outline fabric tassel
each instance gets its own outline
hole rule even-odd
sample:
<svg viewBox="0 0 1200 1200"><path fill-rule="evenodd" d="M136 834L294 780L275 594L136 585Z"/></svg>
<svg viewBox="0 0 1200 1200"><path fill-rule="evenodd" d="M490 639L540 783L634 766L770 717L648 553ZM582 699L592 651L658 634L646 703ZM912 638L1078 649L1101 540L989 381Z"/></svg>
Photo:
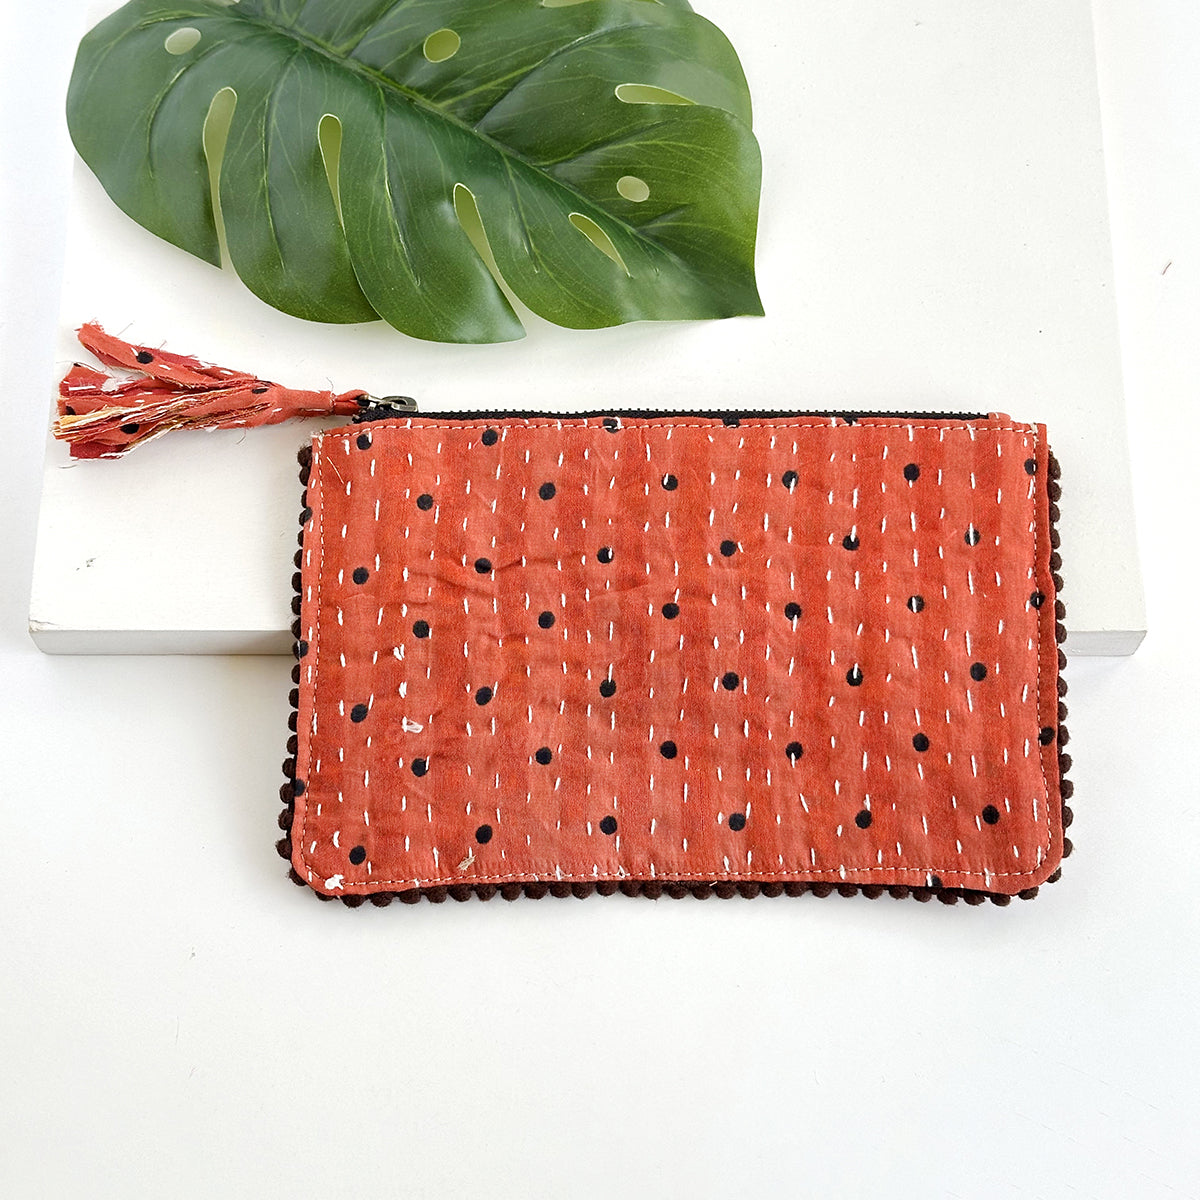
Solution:
<svg viewBox="0 0 1200 1200"><path fill-rule="evenodd" d="M54 436L68 443L72 457L79 459L114 458L165 433L178 429L250 428L298 418L357 414L373 406L372 398L360 390L341 393L295 390L234 370L205 364L193 358L128 343L105 332L98 324L87 323L77 332L82 345L104 364L137 372L139 376L122 382L102 371L77 363L61 382Z"/></svg>

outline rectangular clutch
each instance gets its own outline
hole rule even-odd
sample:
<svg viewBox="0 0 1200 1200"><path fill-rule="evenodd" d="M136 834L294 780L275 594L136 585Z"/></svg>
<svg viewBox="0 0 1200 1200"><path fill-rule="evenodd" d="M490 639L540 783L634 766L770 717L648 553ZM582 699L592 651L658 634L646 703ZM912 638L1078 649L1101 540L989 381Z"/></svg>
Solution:
<svg viewBox="0 0 1200 1200"><path fill-rule="evenodd" d="M1059 589L1057 473L1043 427L1002 416L711 414L638 413L577 417L515 414L386 417L316 435L300 457L305 492L296 588L296 685L280 847L297 882L349 903L608 893L722 896L844 892L1004 903L1056 878L1069 845Z"/></svg>

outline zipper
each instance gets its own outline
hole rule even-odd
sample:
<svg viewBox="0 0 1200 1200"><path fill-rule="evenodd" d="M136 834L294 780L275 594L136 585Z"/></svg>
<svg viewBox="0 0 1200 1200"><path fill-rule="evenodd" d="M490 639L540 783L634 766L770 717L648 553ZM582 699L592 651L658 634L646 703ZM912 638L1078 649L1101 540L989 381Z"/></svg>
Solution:
<svg viewBox="0 0 1200 1200"><path fill-rule="evenodd" d="M851 425L861 418L885 418L905 420L984 420L990 417L989 413L943 412L892 412L877 410L806 410L740 409L675 410L665 409L608 409L582 412L558 412L531 410L487 410L420 413L424 417L436 420L495 419L576 419L602 417L619 418L688 417L719 418L728 426L736 425L742 418L803 417L841 419ZM353 417L352 424L370 423L419 412L417 401L408 396L364 397L360 400L361 411Z"/></svg>

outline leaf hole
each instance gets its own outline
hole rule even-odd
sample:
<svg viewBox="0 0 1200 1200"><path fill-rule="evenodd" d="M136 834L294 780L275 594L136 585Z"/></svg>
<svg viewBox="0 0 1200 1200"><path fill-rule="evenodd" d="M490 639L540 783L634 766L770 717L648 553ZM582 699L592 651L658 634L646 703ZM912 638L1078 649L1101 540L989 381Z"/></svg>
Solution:
<svg viewBox="0 0 1200 1200"><path fill-rule="evenodd" d="M456 217L473 247L479 255L499 286L504 287L504 281L493 253L474 193L465 185L460 182L455 184L453 191L453 203Z"/></svg>
<svg viewBox="0 0 1200 1200"><path fill-rule="evenodd" d="M220 197L220 178L228 136L237 104L237 93L232 87L224 87L214 95L205 118L202 134L202 144L208 167L211 204L222 264L228 262L228 251Z"/></svg>
<svg viewBox="0 0 1200 1200"><path fill-rule="evenodd" d="M175 30L168 35L164 42L164 48L170 54L179 56L185 54L194 48L201 40L202 36L200 30L194 27L186 26Z"/></svg>
<svg viewBox="0 0 1200 1200"><path fill-rule="evenodd" d="M692 105L696 102L669 90L650 85L626 83L616 86L615 93L618 99L625 103L634 104Z"/></svg>
<svg viewBox="0 0 1200 1200"><path fill-rule="evenodd" d="M461 46L461 38L453 29L443 28L429 35L425 40L423 46L424 57L431 63L441 63L454 57L458 52Z"/></svg>
<svg viewBox="0 0 1200 1200"><path fill-rule="evenodd" d="M339 221L344 225L340 192L340 162L343 134L342 124L337 115L326 113L321 118L318 124L318 143L329 186Z"/></svg>
<svg viewBox="0 0 1200 1200"><path fill-rule="evenodd" d="M625 199L634 203L643 203L650 197L650 189L647 183L639 177L631 175L625 175L617 181L617 191Z"/></svg>
<svg viewBox="0 0 1200 1200"><path fill-rule="evenodd" d="M608 234L596 222L586 215L573 211L569 216L570 223L581 233L599 250L620 267L626 275L630 274L620 254Z"/></svg>

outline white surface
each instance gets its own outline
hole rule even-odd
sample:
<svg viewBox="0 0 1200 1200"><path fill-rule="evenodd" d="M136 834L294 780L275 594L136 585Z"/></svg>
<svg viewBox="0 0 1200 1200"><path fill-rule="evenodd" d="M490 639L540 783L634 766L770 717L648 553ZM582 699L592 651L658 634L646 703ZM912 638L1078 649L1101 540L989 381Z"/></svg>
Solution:
<svg viewBox="0 0 1200 1200"><path fill-rule="evenodd" d="M0 1190L6 1199L380 1196L417 1200L652 1197L1170 1198L1200 1195L1198 977L1200 794L1194 758L1200 711L1192 519L1198 507L1200 260L1200 11L1192 0L1097 0L1136 500L1152 623L1133 660L1076 662L1070 668L1077 849L1060 884L1007 911L859 901L649 902L598 900L353 910L319 904L285 882L271 847L289 667L283 659L63 659L39 655L25 633L44 423L42 390L54 356L58 253L69 159L58 115L71 44L62 5L14 8L1 54L0 103L24 118L3 128L0 499L5 516L0 592L0 797L6 889L0 912Z"/></svg>
<svg viewBox="0 0 1200 1200"><path fill-rule="evenodd" d="M410 340L382 325L319 328L264 307L238 280L160 242L117 211L85 167L76 165L57 372L79 354L70 330L97 317L115 332L299 385L414 394L429 411L498 408L574 411L626 407L1001 411L1046 422L1066 477L1062 529L1072 593L1072 651L1130 653L1146 628L1134 538L1089 0L902 0L813 0L775 7L765 28L760 7L737 0L706 0L700 8L730 34L751 80L765 171L758 262L766 319L636 326L580 334L528 317L529 338L502 346L446 346ZM31 616L39 645L48 650L285 650L290 644L290 579L298 496L293 457L305 431L296 425L272 432L163 439L119 463L74 464L60 445L49 450Z"/></svg>

